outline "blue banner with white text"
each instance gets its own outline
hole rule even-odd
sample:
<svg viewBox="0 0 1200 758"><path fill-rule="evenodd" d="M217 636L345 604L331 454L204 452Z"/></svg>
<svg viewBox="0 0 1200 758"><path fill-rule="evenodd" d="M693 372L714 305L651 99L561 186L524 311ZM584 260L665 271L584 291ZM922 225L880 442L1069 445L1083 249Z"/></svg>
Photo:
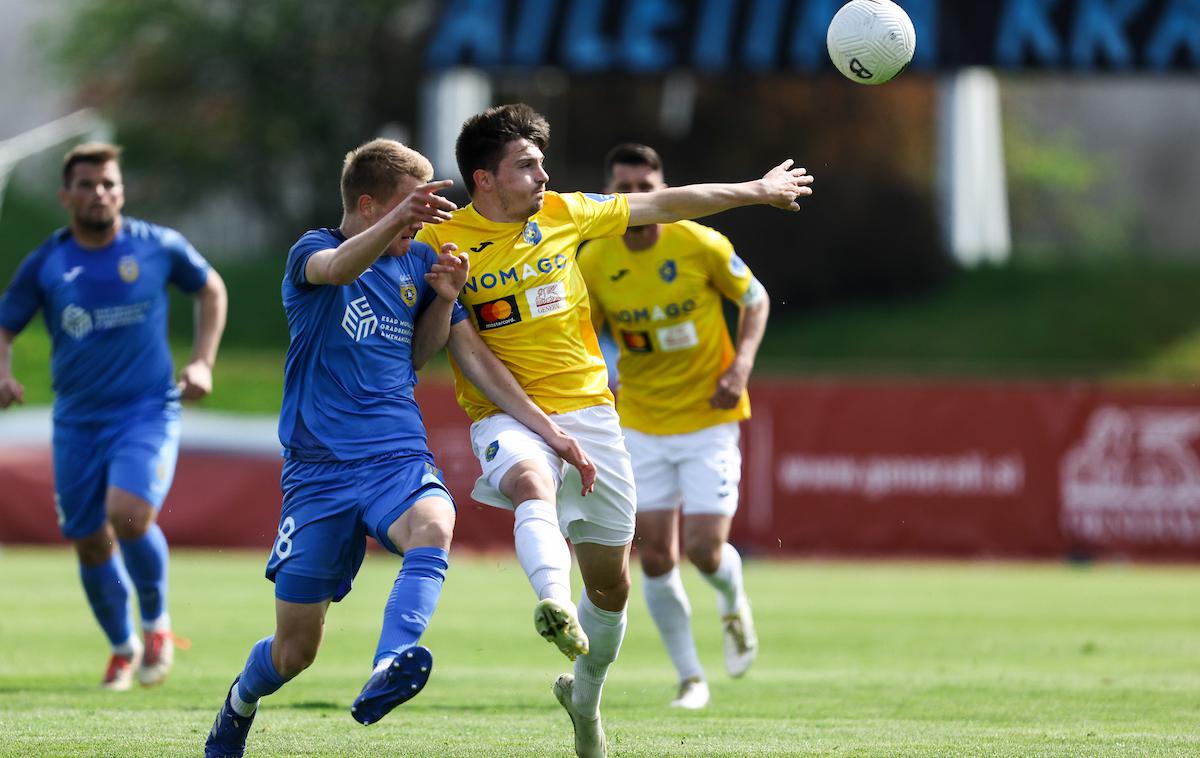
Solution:
<svg viewBox="0 0 1200 758"><path fill-rule="evenodd" d="M581 74L626 73L651 75L685 68L707 74L813 72L832 71L824 45L827 25L844 0L446 0L433 24L423 59L431 70L465 65L491 70L529 69L550 66ZM1200 0L901 0L916 27L918 43L913 69L935 70L978 65L1010 70L1064 70L1084 72L1200 72Z"/></svg>

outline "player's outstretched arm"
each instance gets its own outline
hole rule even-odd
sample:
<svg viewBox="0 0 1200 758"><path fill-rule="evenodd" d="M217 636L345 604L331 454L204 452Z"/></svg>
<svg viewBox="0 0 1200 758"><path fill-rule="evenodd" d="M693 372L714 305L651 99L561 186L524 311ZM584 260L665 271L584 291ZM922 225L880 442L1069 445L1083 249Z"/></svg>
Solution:
<svg viewBox="0 0 1200 758"><path fill-rule="evenodd" d="M765 331L770 309L770 301L766 291L758 280L754 278L747 296L751 302L739 303L740 309L734 360L718 379L715 391L709 402L712 407L718 409L731 409L736 407L747 385Z"/></svg>
<svg viewBox="0 0 1200 758"><path fill-rule="evenodd" d="M407 227L420 223L438 224L451 218L451 212L457 208L454 202L435 194L453 185L452 180L442 180L419 185L402 201L369 228L353 236L337 248L318 252L309 257L305 269L305 277L310 284L346 285L351 283L363 273Z"/></svg>
<svg viewBox="0 0 1200 758"><path fill-rule="evenodd" d="M20 404L24 402L24 387L11 375L11 359L12 353L11 346L16 337L15 333L0 327L0 409L7 408L14 403Z"/></svg>
<svg viewBox="0 0 1200 758"><path fill-rule="evenodd" d="M210 268L204 286L195 293L195 334L192 354L187 364L180 370L178 385L183 400L197 400L212 392L212 371L227 318L227 292L223 280L215 270Z"/></svg>
<svg viewBox="0 0 1200 758"><path fill-rule="evenodd" d="M626 196L630 210L629 227L672 222L703 217L734 208L750 205L768 205L785 210L800 211L799 199L812 194L813 177L803 168L792 168L793 161L789 159L772 169L759 180L733 184L697 184L663 189L651 192L631 193Z"/></svg>
<svg viewBox="0 0 1200 758"><path fill-rule="evenodd" d="M582 483L582 494L589 494L594 487L596 469L575 438L565 432L537 406L532 402L508 369L490 350L469 322L464 319L450 328L449 349L461 372L491 400L505 412L543 438L556 453L580 472Z"/></svg>
<svg viewBox="0 0 1200 758"><path fill-rule="evenodd" d="M438 296L419 316L414 332L412 358L414 370L418 370L447 344L450 332L450 320L456 299L464 284L469 272L469 259L466 253L457 256L457 246L452 243L446 243L425 278Z"/></svg>

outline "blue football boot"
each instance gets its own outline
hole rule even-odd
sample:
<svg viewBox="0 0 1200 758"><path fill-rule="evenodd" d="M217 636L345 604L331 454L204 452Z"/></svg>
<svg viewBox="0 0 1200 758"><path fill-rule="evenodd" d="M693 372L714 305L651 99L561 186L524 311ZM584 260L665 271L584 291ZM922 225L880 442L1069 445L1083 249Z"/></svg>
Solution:
<svg viewBox="0 0 1200 758"><path fill-rule="evenodd" d="M242 758L248 733L257 711L247 717L240 716L231 706L228 694L215 720L205 745L205 758ZM240 675L230 688L230 692L237 686Z"/></svg>
<svg viewBox="0 0 1200 758"><path fill-rule="evenodd" d="M429 680L432 667L432 654L426 647L415 646L402 651L388 666L373 673L350 708L352 717L361 724L368 725L379 720L397 706L417 695Z"/></svg>

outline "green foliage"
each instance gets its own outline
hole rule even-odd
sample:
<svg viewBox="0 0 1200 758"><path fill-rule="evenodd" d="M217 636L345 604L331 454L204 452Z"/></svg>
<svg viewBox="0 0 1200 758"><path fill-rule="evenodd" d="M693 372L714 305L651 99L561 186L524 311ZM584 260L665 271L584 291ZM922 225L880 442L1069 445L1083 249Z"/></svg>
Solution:
<svg viewBox="0 0 1200 758"><path fill-rule="evenodd" d="M353 3L290 0L83 0L52 35L52 50L65 75L78 84L79 95L110 118L127 149L125 165L139 207L178 209L196 204L207 192L227 190L274 222L275 235L282 237L336 215L340 205L337 189L341 153L378 134L374 131L414 111L417 57L412 49L427 20L418 5L402 0L359 0Z"/></svg>
<svg viewBox="0 0 1200 758"><path fill-rule="evenodd" d="M668 708L676 679L634 581L626 639L604 692L604 714L613 756L852 756L1174 756L1200 753L1200 717L1194 701L1200 675L1196 568L1102 566L1084 570L1055 565L789 563L757 560L746 563L746 584L754 603L763 654L744 680L731 680L722 673L720 631L710 589L689 566L681 570L695 609L692 628L714 692L711 708L694 714ZM383 606L399 563L393 556L371 551L351 595L329 609L325 639L315 665L264 702L250 736L248 756L557 756L570 754L570 722L550 694L550 683L570 664L535 634L529 619L533 598L519 566L509 557L455 554L441 602L423 642L435 653L434 677L419 696L367 730L352 722L347 709L369 672ZM0 756L197 756L217 708L252 644L274 625L272 586L261 577L269 536L261 553L173 551L171 610L177 632L193 640L164 687L113 695L95 687L109 652L79 590L74 557L68 550L6 549L0 556L0 607L19 610L0 617L5 643L0 649L0 713L5 721Z"/></svg>

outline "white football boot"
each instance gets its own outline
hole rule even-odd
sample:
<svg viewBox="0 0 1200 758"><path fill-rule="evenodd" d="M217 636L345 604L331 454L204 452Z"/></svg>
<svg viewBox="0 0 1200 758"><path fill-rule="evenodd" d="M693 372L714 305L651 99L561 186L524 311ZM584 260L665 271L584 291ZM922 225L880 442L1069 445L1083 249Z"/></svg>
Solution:
<svg viewBox="0 0 1200 758"><path fill-rule="evenodd" d="M115 654L111 656L103 679L100 686L106 690L114 692L128 691L131 687L134 677L134 670L140 663L142 655L140 650L135 650L132 656L124 656Z"/></svg>
<svg viewBox="0 0 1200 758"><path fill-rule="evenodd" d="M707 684L700 676L693 676L681 682L677 698L670 703L671 707L692 710L704 709L710 701L710 692Z"/></svg>
<svg viewBox="0 0 1200 758"><path fill-rule="evenodd" d="M736 612L723 618L724 632L724 647L726 670L731 677L738 678L745 674L757 656L758 648L758 641L748 601L744 601Z"/></svg>
<svg viewBox="0 0 1200 758"><path fill-rule="evenodd" d="M553 686L554 695L570 716L574 730L576 755L580 758L606 758L608 753L604 731L599 718L585 718L577 714L573 707L572 696L574 680L573 674L565 673L559 676Z"/></svg>
<svg viewBox="0 0 1200 758"><path fill-rule="evenodd" d="M580 655L586 655L589 651L589 641L578 620L575 607L570 604L565 604L551 598L546 598L537 603L534 610L534 622L536 631L548 641L553 642L564 655L573 661Z"/></svg>
<svg viewBox="0 0 1200 758"><path fill-rule="evenodd" d="M145 649L140 665L137 669L137 677L142 686L150 687L160 685L166 678L173 666L175 646L173 633L168 630L149 632L145 633Z"/></svg>

